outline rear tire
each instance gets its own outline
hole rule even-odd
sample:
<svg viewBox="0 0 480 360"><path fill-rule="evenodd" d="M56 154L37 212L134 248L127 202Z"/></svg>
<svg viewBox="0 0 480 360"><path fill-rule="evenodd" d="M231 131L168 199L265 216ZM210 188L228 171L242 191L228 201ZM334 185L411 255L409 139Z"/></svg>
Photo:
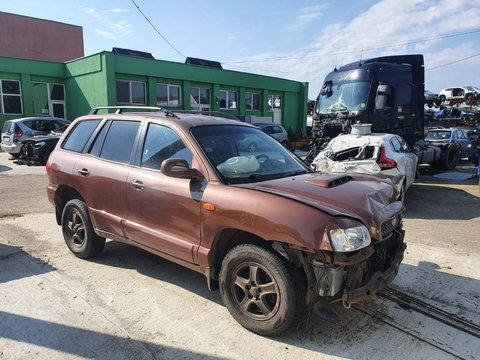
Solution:
<svg viewBox="0 0 480 360"><path fill-rule="evenodd" d="M446 170L453 170L459 162L459 158L460 154L458 150L454 148L450 147L451 148L448 148L445 154L445 156L443 160L443 168Z"/></svg>
<svg viewBox="0 0 480 360"><path fill-rule="evenodd" d="M94 232L88 212L87 205L79 199L69 200L65 206L62 213L62 230L65 242L71 252L80 258L88 258L99 254L105 246L105 238L99 236Z"/></svg>
<svg viewBox="0 0 480 360"><path fill-rule="evenodd" d="M305 308L305 284L300 272L279 255L260 246L245 243L234 248L224 257L219 277L221 297L230 313L243 327L257 334L268 336L276 336L288 329L301 314Z"/></svg>

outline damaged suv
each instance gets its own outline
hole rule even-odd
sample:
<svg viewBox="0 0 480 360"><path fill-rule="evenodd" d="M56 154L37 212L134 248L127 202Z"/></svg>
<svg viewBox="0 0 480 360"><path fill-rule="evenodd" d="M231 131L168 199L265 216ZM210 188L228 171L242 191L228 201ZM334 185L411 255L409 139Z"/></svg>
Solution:
<svg viewBox="0 0 480 360"><path fill-rule="evenodd" d="M388 285L396 276L405 248L401 216L404 209L390 180L359 174L325 174L313 172L303 161L258 128L238 121L198 114L174 112L124 112L120 107L115 114L99 114L99 109L93 109L89 115L77 118L62 136L46 165L49 178L48 195L52 203L67 246L77 257L86 258L100 254L106 238L131 244L204 274L211 290L219 288L222 299L232 316L245 328L262 335L279 335L299 319L306 307L320 299L339 300L346 306L366 299ZM261 150L251 152L238 146L246 138L255 138L262 142Z"/></svg>

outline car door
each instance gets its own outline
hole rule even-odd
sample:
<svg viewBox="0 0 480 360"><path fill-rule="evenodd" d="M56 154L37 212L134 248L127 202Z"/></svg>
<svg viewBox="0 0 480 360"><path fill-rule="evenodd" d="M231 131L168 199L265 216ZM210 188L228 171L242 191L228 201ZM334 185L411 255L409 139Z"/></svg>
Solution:
<svg viewBox="0 0 480 360"><path fill-rule="evenodd" d="M168 177L161 172L160 168L163 161L169 158L178 158L186 160L190 166L198 167L194 159L191 151L176 131L166 126L155 123L149 123L146 129L140 157L137 157L137 166L130 173L127 180L126 192L127 196L127 217L125 225L126 234L129 239L173 257L187 261L191 263L195 261L194 255L200 243L200 200L197 196L195 188L201 185L193 180Z"/></svg>
<svg viewBox="0 0 480 360"><path fill-rule="evenodd" d="M393 148L395 152L399 154L397 163L401 171L405 174L406 188L409 188L415 179L418 159L416 155L413 153L404 139L398 136L393 136L390 141Z"/></svg>
<svg viewBox="0 0 480 360"><path fill-rule="evenodd" d="M132 154L140 125L140 121L126 120L107 120L103 125L100 131L95 135L95 139L83 155L79 157L74 168L74 175L77 175L75 188L79 190L86 202L95 227L103 232L117 236L124 237L123 222L126 217L126 183L128 175L132 169L131 162Z"/></svg>

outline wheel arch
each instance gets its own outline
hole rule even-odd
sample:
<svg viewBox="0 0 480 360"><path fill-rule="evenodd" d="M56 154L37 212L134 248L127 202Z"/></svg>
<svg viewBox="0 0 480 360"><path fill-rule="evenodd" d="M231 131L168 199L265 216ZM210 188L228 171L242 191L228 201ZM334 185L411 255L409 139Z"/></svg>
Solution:
<svg viewBox="0 0 480 360"><path fill-rule="evenodd" d="M249 244L256 245L278 254L297 268L301 268L302 274L305 271L301 265L291 260L275 248L274 244L278 242L274 240L267 240L255 234L241 230L231 228L223 229L215 238L210 249L208 256L208 261L210 268L208 283L210 290L216 290L218 287L218 280L223 260L229 251L235 247L244 244Z"/></svg>
<svg viewBox="0 0 480 360"><path fill-rule="evenodd" d="M67 202L73 199L78 199L84 202L86 202L79 192L70 186L63 185L59 186L55 193L55 206L56 220L58 225L61 225L61 218L64 207Z"/></svg>

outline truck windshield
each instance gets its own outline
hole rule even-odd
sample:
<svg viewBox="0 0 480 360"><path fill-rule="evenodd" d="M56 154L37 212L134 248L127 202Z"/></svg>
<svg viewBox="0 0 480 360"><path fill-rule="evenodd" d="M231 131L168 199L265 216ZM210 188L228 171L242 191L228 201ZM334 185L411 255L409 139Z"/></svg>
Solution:
<svg viewBox="0 0 480 360"><path fill-rule="evenodd" d="M343 83L333 84L327 94L319 96L317 104L316 111L321 114L327 114L339 111L353 111L366 109L370 84L369 82L347 82Z"/></svg>

